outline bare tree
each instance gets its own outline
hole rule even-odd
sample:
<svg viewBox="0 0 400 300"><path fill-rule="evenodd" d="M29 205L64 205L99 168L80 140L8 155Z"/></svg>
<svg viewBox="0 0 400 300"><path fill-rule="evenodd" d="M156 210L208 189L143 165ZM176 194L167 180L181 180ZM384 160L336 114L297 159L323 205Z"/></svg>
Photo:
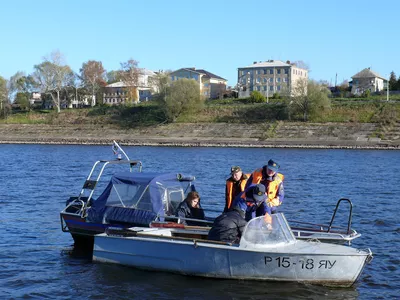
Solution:
<svg viewBox="0 0 400 300"><path fill-rule="evenodd" d="M61 108L60 93L63 89L68 83L68 76L72 71L70 67L65 64L64 59L62 54L58 50L52 52L49 57L44 57L42 63L34 66L35 72L34 70L33 76L35 80L37 85L40 89L42 93L51 95L53 102L57 109L57 112L60 112Z"/></svg>
<svg viewBox="0 0 400 300"><path fill-rule="evenodd" d="M305 62L301 60L296 61L292 62L294 64L299 68L305 69L306 70L311 71L309 65Z"/></svg>
<svg viewBox="0 0 400 300"><path fill-rule="evenodd" d="M82 68L80 70L82 82L83 82L86 89L92 93L92 99L91 104L93 107L96 103L95 96L99 89L106 84L105 80L105 76L106 72L101 62L99 61L90 60L82 64Z"/></svg>
<svg viewBox="0 0 400 300"><path fill-rule="evenodd" d="M122 80L125 84L127 86L128 96L130 102L138 102L138 93L139 79L140 71L138 67L138 61L131 59L129 60L121 63L121 67L120 74Z"/></svg>
<svg viewBox="0 0 400 300"><path fill-rule="evenodd" d="M330 92L325 86L321 85L314 81L309 81L304 78L302 78L297 81L297 84L293 87L291 100L291 109L293 113L298 113L302 115L304 121L308 121L310 115L318 113L330 108L330 101L328 95Z"/></svg>
<svg viewBox="0 0 400 300"><path fill-rule="evenodd" d="M165 99L168 86L171 84L170 71L166 71L164 72L159 72L157 73L153 76L149 77L149 84L152 88L153 93L161 100Z"/></svg>

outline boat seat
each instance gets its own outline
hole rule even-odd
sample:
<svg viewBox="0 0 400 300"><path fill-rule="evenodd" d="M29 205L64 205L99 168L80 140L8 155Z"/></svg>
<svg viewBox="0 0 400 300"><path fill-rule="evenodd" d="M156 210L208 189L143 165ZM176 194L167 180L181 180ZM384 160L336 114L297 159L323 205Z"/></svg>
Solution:
<svg viewBox="0 0 400 300"><path fill-rule="evenodd" d="M116 223L123 223L132 224L132 226L143 226L143 225L147 226L156 219L156 214L150 211L132 208L123 207L115 206L107 206L104 215L104 222L109 224Z"/></svg>

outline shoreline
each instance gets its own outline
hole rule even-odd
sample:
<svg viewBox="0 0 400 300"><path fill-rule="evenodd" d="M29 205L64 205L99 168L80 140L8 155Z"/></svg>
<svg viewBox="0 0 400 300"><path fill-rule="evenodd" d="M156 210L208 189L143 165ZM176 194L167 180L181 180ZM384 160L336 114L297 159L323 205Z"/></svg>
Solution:
<svg viewBox="0 0 400 300"><path fill-rule="evenodd" d="M333 135L326 132L323 127L317 128L310 126L304 127L302 132L293 132L293 129L284 131L272 138L263 137L264 130L255 125L245 125L219 124L181 124L140 129L121 129L104 126L70 125L0 124L0 144L32 144L55 145L111 145L115 139L121 146L183 147L212 147L261 148L286 148L309 149L354 149L377 150L400 150L400 141L383 140L375 138L367 138L372 129L353 132L346 132L346 127L341 127L342 135Z"/></svg>
<svg viewBox="0 0 400 300"><path fill-rule="evenodd" d="M304 142L286 140L288 141L271 142L265 141L237 141L233 142L204 140L202 141L195 141L187 139L183 139L177 140L173 139L169 139L169 141L153 139L150 141L145 138L140 138L140 141L126 140L107 138L92 140L94 139L61 139L49 138L33 139L29 138L17 139L5 139L0 138L0 144L27 144L50 145L111 145L115 139L121 146L139 146L162 147L199 147L242 148L266 148L299 149L344 149L367 150L400 150L400 145L378 144L363 142L358 143L346 141L338 141L334 144L314 141L302 141Z"/></svg>

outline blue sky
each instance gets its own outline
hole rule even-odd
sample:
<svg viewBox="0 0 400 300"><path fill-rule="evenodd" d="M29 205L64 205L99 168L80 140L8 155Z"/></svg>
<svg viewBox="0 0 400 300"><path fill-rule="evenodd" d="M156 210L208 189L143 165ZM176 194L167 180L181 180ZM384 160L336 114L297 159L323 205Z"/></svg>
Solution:
<svg viewBox="0 0 400 300"><path fill-rule="evenodd" d="M267 0L204 0L200 1L184 0L148 0L144 1L126 0L105 1L101 0L22 0L17 1L2 1L0 23L1 36L0 51L0 75L7 79L18 71L23 71L28 74L33 71L33 66L42 62L43 57L56 49L64 54L67 63L76 73L87 60L100 60L107 71L120 69L120 63L131 58L139 61L139 67L155 70L174 70L184 67L193 67L204 69L227 79L230 86L237 83L237 69L258 61L273 59L297 61L301 60L310 66L310 78L335 83L335 73L339 84L368 66L385 78L392 71L400 75L400 40L398 30L399 23L400 0L379 1L359 0L348 1L300 0L273 1Z"/></svg>

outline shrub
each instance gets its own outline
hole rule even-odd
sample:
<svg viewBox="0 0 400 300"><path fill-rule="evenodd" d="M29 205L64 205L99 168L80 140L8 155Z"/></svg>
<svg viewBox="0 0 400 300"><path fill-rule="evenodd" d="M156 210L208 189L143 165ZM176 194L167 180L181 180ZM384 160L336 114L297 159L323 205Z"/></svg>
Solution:
<svg viewBox="0 0 400 300"><path fill-rule="evenodd" d="M266 102L266 100L265 96L264 96L258 91L252 91L250 95L249 102L254 103L262 103Z"/></svg>

